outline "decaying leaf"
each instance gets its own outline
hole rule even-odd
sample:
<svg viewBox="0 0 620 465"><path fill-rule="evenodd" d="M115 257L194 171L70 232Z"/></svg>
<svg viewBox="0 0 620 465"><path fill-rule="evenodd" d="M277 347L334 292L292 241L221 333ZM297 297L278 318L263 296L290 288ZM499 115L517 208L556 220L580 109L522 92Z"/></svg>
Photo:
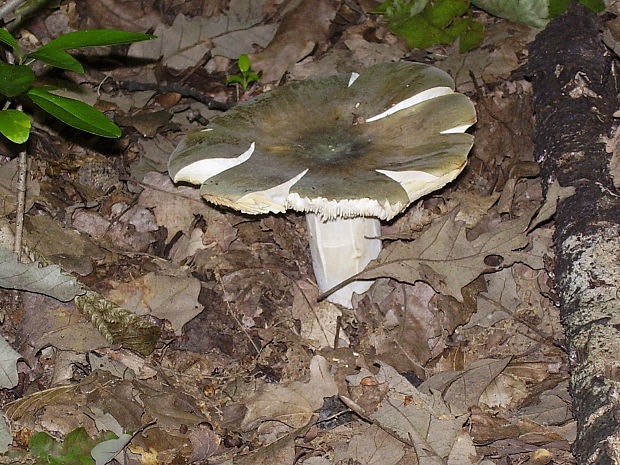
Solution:
<svg viewBox="0 0 620 465"><path fill-rule="evenodd" d="M304 426L311 420L314 411L321 407L324 398L336 395L338 391L337 386L326 360L321 356L316 355L310 362L310 379L307 383L296 381L286 385L266 385L253 396L246 401L247 411L243 421L244 429L254 428L259 421L274 421L286 425L288 429Z"/></svg>
<svg viewBox="0 0 620 465"><path fill-rule="evenodd" d="M467 369L460 372L442 372L432 377L419 386L420 391L430 395L434 392L442 392L442 397L449 406L451 412L456 415L461 415L467 412L469 408L477 404L481 395L495 380L500 373L505 369L511 358L505 358L498 360L489 359L487 360L478 360L471 364Z"/></svg>
<svg viewBox="0 0 620 465"><path fill-rule="evenodd" d="M45 259L60 266L64 271L77 273L83 277L93 272L93 259L102 259L105 255L105 251L98 246L87 236L73 229L65 227L62 223L46 215L39 215L35 216L27 216L24 221L25 231L24 244L37 254L41 254Z"/></svg>
<svg viewBox="0 0 620 465"><path fill-rule="evenodd" d="M360 279L375 279L381 277L390 277L402 282L414 283L418 281L427 282L437 291L454 297L462 302L461 289L482 274L509 266L516 262L523 262L534 268L539 269L543 267L542 257L523 251L529 242L526 232L536 209L518 218L500 223L496 229L482 234L473 240L468 240L465 222L455 220L459 210L455 209L450 213L435 219L427 230L414 242L394 242L385 247L377 259L370 263L364 271L344 283Z"/></svg>
<svg viewBox="0 0 620 465"><path fill-rule="evenodd" d="M186 186L178 187L174 186L168 175L150 171L144 178L144 182L147 186L140 195L139 204L145 207L153 209L158 225L166 227L168 233L167 238L168 242L179 231L189 235L191 225L195 220L195 215L202 215L206 220L209 227L212 220L223 225L228 224L228 231L217 230L217 232L225 232L225 236L232 234L231 229L223 214L207 204L200 196L199 190ZM227 241L226 236L218 240Z"/></svg>
<svg viewBox="0 0 620 465"><path fill-rule="evenodd" d="M336 331L337 319L341 316L341 312L337 306L328 301L316 302L319 293L317 288L306 281L298 281L294 287L293 296L292 316L300 321L301 325L300 335L305 338L316 342L318 348L329 347L333 347ZM348 346L348 341L342 332L339 346L344 347Z"/></svg>
<svg viewBox="0 0 620 465"><path fill-rule="evenodd" d="M23 264L18 262L14 253L4 247L0 247L0 287L8 289L14 289L43 294L64 302L72 300L75 296L83 294L85 291L75 278L65 273L56 265L52 265L40 267L38 263Z"/></svg>
<svg viewBox="0 0 620 465"><path fill-rule="evenodd" d="M199 16L189 17L182 14L177 15L173 23L170 27L160 24L155 28L154 34L159 38L148 43L135 43L130 46L129 54L136 57L152 59L156 60L161 58L164 65L177 70L181 70L195 66L203 57L209 49L214 47L212 53L236 59L241 53L251 53L253 44L265 47L272 38L275 32L276 25L257 25L262 19L262 0L233 0L227 15L223 14L209 18Z"/></svg>
<svg viewBox="0 0 620 465"><path fill-rule="evenodd" d="M202 311L203 307L197 301L201 286L198 280L190 276L172 276L156 272L151 272L128 283L117 284L115 288L106 294L109 299L122 307L138 315L151 315L170 321L175 331L180 334L182 326Z"/></svg>
<svg viewBox="0 0 620 465"><path fill-rule="evenodd" d="M125 433L120 435L117 439L110 439L97 444L91 451L91 455L95 460L95 465L105 465L107 464L126 447L133 437L133 435Z"/></svg>
<svg viewBox="0 0 620 465"><path fill-rule="evenodd" d="M17 362L22 356L12 348L4 338L0 337L0 387L6 389L11 389L18 384ZM1 440L0 442L0 448L1 446Z"/></svg>
<svg viewBox="0 0 620 465"><path fill-rule="evenodd" d="M15 211L17 202L17 180L18 158L15 158L0 166L0 217L6 216ZM27 212L32 206L35 198L40 194L40 187L39 182L28 177L27 184L25 212Z"/></svg>
<svg viewBox="0 0 620 465"><path fill-rule="evenodd" d="M80 353L107 347L109 344L93 324L79 312L73 302L63 303L42 295L29 293L23 296L23 321L16 338L17 347L29 361L33 360L36 353L48 345L64 351L73 351Z"/></svg>
<svg viewBox="0 0 620 465"><path fill-rule="evenodd" d="M458 88L465 86L473 89L472 75L477 77L482 82L489 83L504 79L522 63L524 50L528 43L532 41L537 33L535 29L522 25L504 22L499 22L486 27L484 42L481 46L465 54L451 54L442 62L436 64L447 71L454 77Z"/></svg>
<svg viewBox="0 0 620 465"><path fill-rule="evenodd" d="M398 465L405 454L406 447L402 442L375 425L369 425L362 433L353 437L349 443L347 453L349 459L368 465Z"/></svg>
<svg viewBox="0 0 620 465"><path fill-rule="evenodd" d="M555 180L555 182L548 188L544 204L540 209L535 217L532 221L529 230L533 230L538 225L552 218L555 213L558 203L568 197L572 196L575 192L575 186L564 187L560 186L559 181Z"/></svg>
<svg viewBox="0 0 620 465"><path fill-rule="evenodd" d="M415 448L420 465L437 465L443 463L448 456L463 432L463 426L470 414L453 414L449 407L437 390L428 395L421 392L389 365L380 363L380 371L374 375L364 368L358 375L346 377L351 386L359 385L370 377L376 381L377 385L388 385L389 389L374 411L362 411L349 399L343 398L346 404L356 412L379 426L404 443Z"/></svg>
<svg viewBox="0 0 620 465"><path fill-rule="evenodd" d="M295 439L299 436L304 435L311 425L307 425L296 429L281 437L269 444L247 454L236 457L229 462L225 462L223 465L273 465L274 463L283 464L292 464L295 460Z"/></svg>
<svg viewBox="0 0 620 465"><path fill-rule="evenodd" d="M273 39L262 52L252 55L251 59L255 69L262 70L262 81L267 82L272 82L280 79L288 68L309 54L317 45L327 40L329 28L337 12L339 4L338 0L302 0L296 7L285 15Z"/></svg>

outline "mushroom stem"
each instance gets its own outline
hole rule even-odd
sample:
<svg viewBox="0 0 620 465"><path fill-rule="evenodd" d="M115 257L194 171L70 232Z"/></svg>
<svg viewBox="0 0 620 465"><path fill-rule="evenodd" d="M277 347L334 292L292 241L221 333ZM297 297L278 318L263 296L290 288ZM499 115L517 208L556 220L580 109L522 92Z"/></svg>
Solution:
<svg viewBox="0 0 620 465"><path fill-rule="evenodd" d="M314 272L320 291L324 292L363 270L369 262L379 255L381 248L381 239L372 239L380 236L380 224L379 219L360 217L323 221L317 214L307 213L306 217ZM373 281L354 281L328 296L326 300L351 308L351 299L354 292L360 294L368 290Z"/></svg>

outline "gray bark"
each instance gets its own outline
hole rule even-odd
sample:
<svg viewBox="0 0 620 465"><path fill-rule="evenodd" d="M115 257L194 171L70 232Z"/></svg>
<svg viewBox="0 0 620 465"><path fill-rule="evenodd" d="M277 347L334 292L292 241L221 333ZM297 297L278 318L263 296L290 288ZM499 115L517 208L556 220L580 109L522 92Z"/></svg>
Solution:
<svg viewBox="0 0 620 465"><path fill-rule="evenodd" d="M578 424L578 435L572 449L579 464L620 464L620 197L610 174L610 154L606 152L604 138L612 135L613 113L618 107L616 84L610 54L602 44L597 17L580 5L574 4L568 13L552 21L531 46L528 70L533 82L536 125L536 156L541 166L545 188L557 179L561 186L574 186L575 194L560 202L557 209L555 242L556 260L555 269L556 285L569 353L574 414Z"/></svg>

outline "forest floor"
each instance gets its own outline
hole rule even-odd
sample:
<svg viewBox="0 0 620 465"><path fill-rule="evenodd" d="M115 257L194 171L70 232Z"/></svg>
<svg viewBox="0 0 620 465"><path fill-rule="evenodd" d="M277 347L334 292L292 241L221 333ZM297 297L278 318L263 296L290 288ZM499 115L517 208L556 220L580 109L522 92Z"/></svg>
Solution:
<svg viewBox="0 0 620 465"><path fill-rule="evenodd" d="M29 144L31 182L24 241L30 258L57 265L77 278L89 294L68 302L24 291L2 290L3 335L20 358L2 362L4 371L18 370L18 386L2 390L2 409L9 423L13 451L25 451L34 432L46 432L59 441L54 453L69 456L67 433L83 451L70 460L81 460L93 445L74 431L81 426L91 439L108 430L128 439L114 445L120 464L184 463L269 465L554 464L575 463L569 451L576 432L568 389L568 366L553 285L552 214L562 189L551 189L543 199L538 166L533 158L531 85L520 70L537 30L476 11L476 17L487 26L483 45L460 55L457 44L410 51L403 41L389 32L381 16L366 13L379 2L323 0L289 2L280 0L184 1L64 0L30 20L19 32L23 40L44 42L63 33L86 28L112 28L156 33L157 40L85 52L86 75L68 72L44 75L48 82L70 90L65 80L81 85L80 97L110 115L124 132L118 141L86 136L40 116ZM476 137L467 168L453 183L417 202L383 227L384 248L393 252L381 278L348 309L318 299L303 213L250 216L206 204L195 187L174 185L167 173L167 159L184 135L199 130L222 111L182 94L190 87L220 103L236 104L290 81L361 70L376 63L403 60L429 63L452 74L458 91L474 100L479 122L468 131ZM0 179L4 226L13 223L15 159L1 156ZM226 83L241 53L247 53L262 78L245 92ZM440 259L408 279L389 279L405 266L413 270L420 266L418 245L431 243ZM31 451L0 463L39 463ZM0 153L13 154L16 147L4 145Z"/></svg>

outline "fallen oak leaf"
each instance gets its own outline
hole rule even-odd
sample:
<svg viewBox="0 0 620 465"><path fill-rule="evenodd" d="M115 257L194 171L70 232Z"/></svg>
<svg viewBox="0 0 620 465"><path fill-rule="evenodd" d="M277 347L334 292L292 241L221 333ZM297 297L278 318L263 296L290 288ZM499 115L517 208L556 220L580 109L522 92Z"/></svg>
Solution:
<svg viewBox="0 0 620 465"><path fill-rule="evenodd" d="M412 284L418 281L425 281L441 294L454 296L458 301L464 301L460 290L482 274L499 270L508 267L517 262L523 263L534 269L540 269L544 266L542 257L523 250L529 245L530 241L527 235L532 218L538 209L532 209L520 217L500 223L495 230L484 233L470 241L466 236L467 230L465 222L456 220L458 207L447 214L432 221L430 226L419 238L412 242L394 242L385 247L378 258L369 263L366 269L319 296L319 300L351 282L358 280L368 280L386 277Z"/></svg>
<svg viewBox="0 0 620 465"><path fill-rule="evenodd" d="M280 80L287 70L299 61L311 53L314 48L328 40L330 27L337 13L340 1L332 0L303 0L285 15L272 40L266 48L260 52L250 56L253 67L262 72L262 82L272 82Z"/></svg>

